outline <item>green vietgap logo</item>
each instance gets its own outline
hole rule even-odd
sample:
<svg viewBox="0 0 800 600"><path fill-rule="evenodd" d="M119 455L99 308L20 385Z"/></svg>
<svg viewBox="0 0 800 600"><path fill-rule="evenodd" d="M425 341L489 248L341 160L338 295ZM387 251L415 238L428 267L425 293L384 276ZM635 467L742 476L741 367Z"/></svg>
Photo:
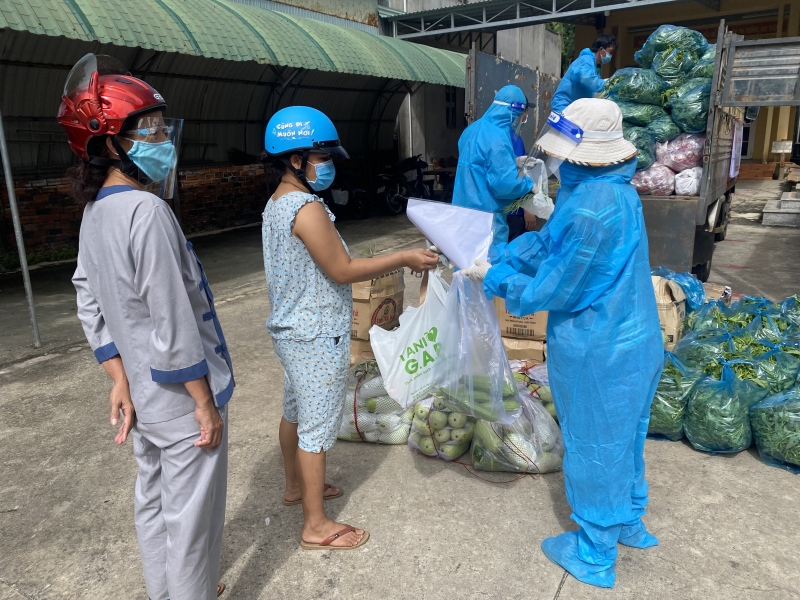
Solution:
<svg viewBox="0 0 800 600"><path fill-rule="evenodd" d="M432 327L425 335L416 342L406 348L400 355L400 360L405 363L405 369L408 374L416 374L420 367L424 367L435 361L435 358L439 356L441 348L441 344L435 342L439 331L436 327Z"/></svg>

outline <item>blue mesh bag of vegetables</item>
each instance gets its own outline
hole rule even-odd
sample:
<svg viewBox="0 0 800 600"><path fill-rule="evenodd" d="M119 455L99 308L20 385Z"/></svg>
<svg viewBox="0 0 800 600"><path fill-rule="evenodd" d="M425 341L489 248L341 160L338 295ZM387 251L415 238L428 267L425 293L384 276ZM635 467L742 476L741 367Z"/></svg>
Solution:
<svg viewBox="0 0 800 600"><path fill-rule="evenodd" d="M643 104L632 102L617 102L623 117L624 122L630 124L645 127L654 120L668 116L665 110L659 106L648 104Z"/></svg>
<svg viewBox="0 0 800 600"><path fill-rule="evenodd" d="M774 394L786 391L794 387L800 370L800 361L797 357L778 348L774 348L755 357L754 360L758 363L762 370L769 386L770 393ZM756 341L751 347L751 355L753 351L758 352L758 346L766 347Z"/></svg>
<svg viewBox="0 0 800 600"><path fill-rule="evenodd" d="M663 437L672 441L677 441L683 437L683 421L689 394L694 385L704 375L701 370L685 364L673 354L665 351L664 368L651 406L648 430L648 436Z"/></svg>
<svg viewBox="0 0 800 600"><path fill-rule="evenodd" d="M781 303L781 312L792 321L795 326L800 326L800 295L794 295L789 297Z"/></svg>
<svg viewBox="0 0 800 600"><path fill-rule="evenodd" d="M710 82L694 86L683 94L679 91L687 86L682 86L677 94L670 99L671 114L674 122L686 133L700 133L706 131L708 118L708 113L711 90Z"/></svg>
<svg viewBox="0 0 800 600"><path fill-rule="evenodd" d="M750 417L752 433L762 461L769 465L788 470L796 474L800 472L800 391L795 389L768 397L759 402L750 409Z"/></svg>
<svg viewBox="0 0 800 600"><path fill-rule="evenodd" d="M686 80L693 79L710 79L713 77L714 61L713 59L711 60L701 60L695 63L695 64L685 75Z"/></svg>
<svg viewBox="0 0 800 600"><path fill-rule="evenodd" d="M707 78L698 78L694 79L677 80L674 84L667 87L662 94L662 106L666 109L671 109L673 100L683 97L698 86L710 84L711 80Z"/></svg>
<svg viewBox="0 0 800 600"><path fill-rule="evenodd" d="M681 339L672 351L680 360L687 364L703 366L707 361L724 358L734 352L730 333L723 329L710 329L701 331L693 331Z"/></svg>
<svg viewBox="0 0 800 600"><path fill-rule="evenodd" d="M679 48L673 48L656 54L652 63L652 70L667 83L672 83L683 77L692 70L697 62L697 54L691 50Z"/></svg>
<svg viewBox="0 0 800 600"><path fill-rule="evenodd" d="M624 138L633 144L637 149L637 170L649 168L655 161L656 153L656 143L654 138L645 128L636 126L627 126L623 125L623 132Z"/></svg>
<svg viewBox="0 0 800 600"><path fill-rule="evenodd" d="M719 453L735 453L747 448L753 443L749 415L749 409L769 394L768 386L763 372L754 361L746 359L734 359L730 361L719 359L707 363L704 367L706 376L700 379L690 391L684 421L684 433L694 448L703 451Z"/></svg>
<svg viewBox="0 0 800 600"><path fill-rule="evenodd" d="M647 69L651 68L654 58L657 53L677 48L688 50L699 56L704 55L708 47L708 41L700 32L683 27L671 25L662 25L650 35L641 49L634 54L634 58L638 64Z"/></svg>
<svg viewBox="0 0 800 600"><path fill-rule="evenodd" d="M645 126L649 133L653 136L657 143L663 143L671 141L679 137L682 133L681 129L677 126L669 115L657 118Z"/></svg>
<svg viewBox="0 0 800 600"><path fill-rule="evenodd" d="M656 266L651 269L651 274L657 276L665 278L676 282L684 292L686 296L688 308L694 311L700 309L705 305L706 297L705 290L702 283L691 273L674 271L664 266Z"/></svg>
<svg viewBox="0 0 800 600"><path fill-rule="evenodd" d="M716 44L708 44L704 52L699 55L699 59L705 61L714 61L716 54Z"/></svg>
<svg viewBox="0 0 800 600"><path fill-rule="evenodd" d="M697 310L688 315L684 323L684 329L690 331L699 331L727 329L726 312L726 307L721 301L712 300L702 306Z"/></svg>
<svg viewBox="0 0 800 600"><path fill-rule="evenodd" d="M667 84L652 70L627 67L617 70L609 79L601 95L616 102L636 102L642 104L661 105L663 92L667 90Z"/></svg>

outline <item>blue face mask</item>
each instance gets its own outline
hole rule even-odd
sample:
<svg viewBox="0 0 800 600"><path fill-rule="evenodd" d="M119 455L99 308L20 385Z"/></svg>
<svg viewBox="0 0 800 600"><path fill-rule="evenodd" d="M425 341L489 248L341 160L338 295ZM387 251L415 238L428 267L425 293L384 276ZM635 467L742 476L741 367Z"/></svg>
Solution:
<svg viewBox="0 0 800 600"><path fill-rule="evenodd" d="M335 176L335 167L332 158L328 160L320 163L313 163L316 173L316 178L314 181L308 180L309 186L315 191L321 191L327 189L333 183Z"/></svg>
<svg viewBox="0 0 800 600"><path fill-rule="evenodd" d="M131 161L154 182L160 182L166 179L171 169L176 166L177 156L176 149L172 142L168 140L163 142L154 143L139 141L134 141L131 149L126 152Z"/></svg>
<svg viewBox="0 0 800 600"><path fill-rule="evenodd" d="M606 64L610 63L612 59L612 55L606 51L605 55L601 57L601 63L605 65Z"/></svg>

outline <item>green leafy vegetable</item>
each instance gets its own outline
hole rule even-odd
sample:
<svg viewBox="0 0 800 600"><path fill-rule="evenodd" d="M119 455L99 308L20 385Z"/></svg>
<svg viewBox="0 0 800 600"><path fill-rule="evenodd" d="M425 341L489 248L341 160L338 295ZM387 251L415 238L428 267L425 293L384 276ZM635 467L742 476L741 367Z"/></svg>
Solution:
<svg viewBox="0 0 800 600"><path fill-rule="evenodd" d="M665 356L664 368L651 407L648 435L659 435L674 441L683 438L683 421L689 392L702 375L701 371L684 365L678 358L667 352Z"/></svg>
<svg viewBox="0 0 800 600"><path fill-rule="evenodd" d="M711 86L708 82L694 87L682 95L677 95L670 100L672 120L685 132L690 133L700 133L706 131L707 125Z"/></svg>
<svg viewBox="0 0 800 600"><path fill-rule="evenodd" d="M662 143L674 140L681 134L681 129L677 126L669 115L665 115L654 120L645 126L647 130L658 143Z"/></svg>
<svg viewBox="0 0 800 600"><path fill-rule="evenodd" d="M659 106L647 104L640 104L632 102L617 102L625 122L633 125L646 126L656 119L668 117L667 113Z"/></svg>
<svg viewBox="0 0 800 600"><path fill-rule="evenodd" d="M690 50L679 48L672 48L656 54L653 60L652 67L653 71L663 79L669 83L675 82L687 73L692 70L697 61L697 54Z"/></svg>
<svg viewBox="0 0 800 600"><path fill-rule="evenodd" d="M633 126L623 126L623 133L625 138L637 148L637 170L649 168L655 161L656 150L654 137L644 128Z"/></svg>
<svg viewBox="0 0 800 600"><path fill-rule="evenodd" d="M761 457L766 463L796 472L800 467L800 394L797 390L793 390L766 398L751 408L750 413L750 418L753 435Z"/></svg>
<svg viewBox="0 0 800 600"><path fill-rule="evenodd" d="M664 81L653 71L649 69L625 68L616 71L609 79L601 96L619 102L633 102L660 106L662 94L666 88Z"/></svg>
<svg viewBox="0 0 800 600"><path fill-rule="evenodd" d="M641 49L634 54L634 58L638 64L645 68L649 69L652 65L656 54L671 49L678 48L690 51L697 55L704 55L708 47L708 42L700 32L683 27L671 25L662 25L650 35Z"/></svg>

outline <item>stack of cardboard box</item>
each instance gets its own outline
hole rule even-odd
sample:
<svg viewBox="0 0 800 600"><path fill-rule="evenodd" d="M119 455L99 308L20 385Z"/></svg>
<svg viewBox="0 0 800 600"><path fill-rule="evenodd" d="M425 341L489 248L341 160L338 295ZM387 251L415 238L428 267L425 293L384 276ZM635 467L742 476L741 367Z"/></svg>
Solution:
<svg viewBox="0 0 800 600"><path fill-rule="evenodd" d="M353 305L353 314L351 336L351 363L375 359L370 342L369 330L375 324L389 331L399 325L399 318L403 311L404 292L405 288L402 269L369 281L357 283L352 285Z"/></svg>
<svg viewBox="0 0 800 600"><path fill-rule="evenodd" d="M547 311L538 312L524 317L517 317L509 313L506 308L504 299L496 297L494 301L503 341L509 360L532 360L545 363L546 355L546 341Z"/></svg>

